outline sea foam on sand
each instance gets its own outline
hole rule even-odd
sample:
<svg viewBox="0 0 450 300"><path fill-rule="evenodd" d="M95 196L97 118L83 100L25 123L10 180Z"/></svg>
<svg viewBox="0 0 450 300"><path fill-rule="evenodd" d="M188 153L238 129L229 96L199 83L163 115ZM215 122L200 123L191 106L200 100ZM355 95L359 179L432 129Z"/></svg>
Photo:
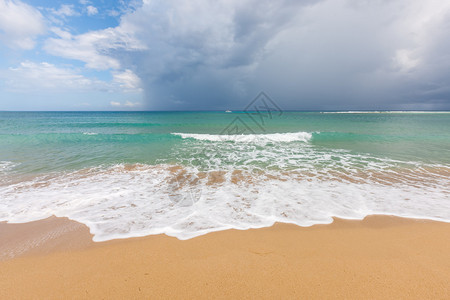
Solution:
<svg viewBox="0 0 450 300"><path fill-rule="evenodd" d="M52 215L69 218L87 225L94 235L94 240L99 241L164 233L182 239L187 239L210 232L232 228L239 229L257 228L270 226L275 222L293 223L302 226L330 223L333 217L352 219L361 219L368 215L381 214L443 221L450 222L449 180L446 176L438 177L429 172L403 182L391 183L388 176L396 177L387 173L379 174L378 178L350 178L343 174L325 174L307 175L301 172L241 170L201 171L194 168L169 165L118 165L105 168L91 168L69 173L63 173L50 178L44 177L0 187L0 221L25 222L47 218Z"/></svg>

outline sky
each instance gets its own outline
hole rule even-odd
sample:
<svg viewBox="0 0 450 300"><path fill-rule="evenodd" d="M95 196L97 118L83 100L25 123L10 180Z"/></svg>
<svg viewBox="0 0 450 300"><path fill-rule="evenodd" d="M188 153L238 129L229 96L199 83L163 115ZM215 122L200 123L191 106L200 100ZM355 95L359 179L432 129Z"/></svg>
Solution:
<svg viewBox="0 0 450 300"><path fill-rule="evenodd" d="M450 1L446 0L205 0L146 0L140 1L104 0L55 1L33 0L0 0L0 110L207 110L244 109L262 90L283 110L450 110Z"/></svg>

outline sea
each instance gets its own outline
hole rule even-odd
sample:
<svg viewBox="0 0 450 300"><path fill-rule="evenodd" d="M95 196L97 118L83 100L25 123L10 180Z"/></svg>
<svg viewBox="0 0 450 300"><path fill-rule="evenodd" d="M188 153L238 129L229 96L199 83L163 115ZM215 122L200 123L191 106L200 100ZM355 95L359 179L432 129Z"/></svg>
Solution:
<svg viewBox="0 0 450 300"><path fill-rule="evenodd" d="M66 217L88 226L96 241L161 234L187 239L221 230L269 227L277 222L307 226L332 223L334 218L359 219L376 214L450 222L450 112L373 111L313 112L282 111L278 109L223 112L0 112L0 222L20 223L44 219L51 216Z"/></svg>

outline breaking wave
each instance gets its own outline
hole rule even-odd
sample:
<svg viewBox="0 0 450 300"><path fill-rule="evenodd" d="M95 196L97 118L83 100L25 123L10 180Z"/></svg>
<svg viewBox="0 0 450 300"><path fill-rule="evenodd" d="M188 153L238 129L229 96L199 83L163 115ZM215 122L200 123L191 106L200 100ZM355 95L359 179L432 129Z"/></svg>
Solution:
<svg viewBox="0 0 450 300"><path fill-rule="evenodd" d="M171 134L179 136L184 139L188 139L188 138L205 141L222 142L228 141L239 142L246 142L244 143L253 142L259 143L276 142L292 142L296 141L307 142L312 138L312 133L306 132L297 132L293 133L282 133L260 134L251 134L229 135L198 134L190 133L173 133Z"/></svg>
<svg viewBox="0 0 450 300"><path fill-rule="evenodd" d="M239 229L257 228L270 226L276 222L292 223L302 226L331 223L333 217L360 219L372 214L383 214L450 222L450 193L447 188L450 184L450 168L443 166L407 168L375 168L363 171L355 169L343 170L256 170L231 169L202 171L192 166L170 165L121 164L108 167L87 168L78 171L47 175L5 186L0 186L0 221L25 222L46 218L52 215L69 218L85 224L89 227L96 241L142 236L163 233L183 240L215 231L234 228Z"/></svg>

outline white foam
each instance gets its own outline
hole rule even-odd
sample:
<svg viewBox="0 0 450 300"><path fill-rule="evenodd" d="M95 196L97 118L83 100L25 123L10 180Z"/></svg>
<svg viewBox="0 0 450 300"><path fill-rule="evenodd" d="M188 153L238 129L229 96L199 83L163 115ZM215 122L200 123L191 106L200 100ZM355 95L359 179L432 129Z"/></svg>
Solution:
<svg viewBox="0 0 450 300"><path fill-rule="evenodd" d="M83 135L98 135L98 133L88 132L83 132Z"/></svg>
<svg viewBox="0 0 450 300"><path fill-rule="evenodd" d="M210 232L232 228L243 229L271 226L275 222L293 223L302 226L330 223L333 216L351 219L361 219L370 214L383 214L445 221L450 222L450 180L448 176L434 176L432 171L428 172L419 169L406 175L398 174L393 170L386 170L381 174L393 178L405 178L399 181L386 182L375 180L370 176L383 171L378 168L375 173L367 172L348 181L343 176L324 170L304 176L310 172L295 171L289 172L284 171L258 172L254 170L240 171L245 181L236 180L235 169L224 170L220 173L203 173L193 167L175 167L168 165L137 165L131 166L118 165L106 168L92 168L70 173L64 173L52 178L40 178L7 186L0 186L0 221L25 222L42 219L53 215L69 218L86 224L94 235L94 240L99 241L164 233L182 239L187 239ZM221 175L224 180L211 181Z"/></svg>
<svg viewBox="0 0 450 300"><path fill-rule="evenodd" d="M0 174L2 173L6 173L14 168L19 165L19 163L15 163L10 161L0 161Z"/></svg>
<svg viewBox="0 0 450 300"><path fill-rule="evenodd" d="M294 133L283 133L261 134L257 134L223 135L203 134L181 133L173 133L171 134L180 136L184 139L188 139L188 138L205 141L222 142L226 141L241 142L249 143L250 142L263 143L274 142L272 143L283 142L292 142L296 141L307 142L312 138L312 134L308 132L296 132Z"/></svg>

